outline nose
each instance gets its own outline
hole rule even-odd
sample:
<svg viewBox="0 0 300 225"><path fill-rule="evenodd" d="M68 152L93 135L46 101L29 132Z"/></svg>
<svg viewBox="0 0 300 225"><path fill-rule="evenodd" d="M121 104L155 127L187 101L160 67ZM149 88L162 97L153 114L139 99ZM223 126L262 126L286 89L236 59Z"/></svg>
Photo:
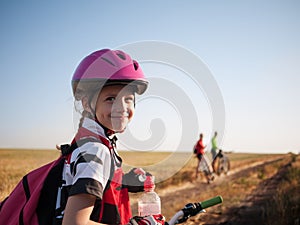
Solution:
<svg viewBox="0 0 300 225"><path fill-rule="evenodd" d="M126 112L127 110L127 105L124 99L118 99L118 100L114 102L113 109L114 111L119 112Z"/></svg>

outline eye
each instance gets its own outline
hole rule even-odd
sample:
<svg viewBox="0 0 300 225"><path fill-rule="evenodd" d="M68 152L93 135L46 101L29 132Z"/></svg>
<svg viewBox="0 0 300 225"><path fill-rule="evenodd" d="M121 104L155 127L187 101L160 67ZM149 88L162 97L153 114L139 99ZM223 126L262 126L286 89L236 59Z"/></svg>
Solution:
<svg viewBox="0 0 300 225"><path fill-rule="evenodd" d="M109 97L108 97L104 100L107 102L113 102L115 99L116 98L111 96Z"/></svg>
<svg viewBox="0 0 300 225"><path fill-rule="evenodd" d="M134 96L127 96L125 99L126 102L129 103L133 103L134 101Z"/></svg>

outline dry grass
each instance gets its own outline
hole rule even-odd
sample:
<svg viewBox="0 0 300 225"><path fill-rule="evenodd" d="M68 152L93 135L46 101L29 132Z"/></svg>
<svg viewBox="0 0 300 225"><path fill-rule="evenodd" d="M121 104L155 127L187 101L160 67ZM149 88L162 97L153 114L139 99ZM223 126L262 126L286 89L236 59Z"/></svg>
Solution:
<svg viewBox="0 0 300 225"><path fill-rule="evenodd" d="M162 152L158 153L132 152L119 152L124 161L125 172L131 167L142 167L149 171L156 176L157 186L158 191L169 188L171 186L177 186L192 181L197 160L191 153L178 153ZM15 150L1 149L0 154L0 202L8 195L23 176L30 171L55 159L59 156L59 152L55 150ZM278 170L282 166L283 162L267 164L254 171L249 171L244 175L233 181L220 183L212 190L207 190L201 194L201 198L205 199L217 194L223 196L224 201L223 205L219 207L219 210L232 206L237 205L244 201L246 196L252 192L262 180L272 177ZM299 205L300 197L300 187L299 183L300 177L300 158L292 155L293 161L291 168L278 187L277 195L273 197L276 204L270 205L267 214L270 224L275 224L274 220L275 216L279 225L282 221L279 218L289 218L291 223L300 220L296 215L300 215L300 209ZM231 162L231 168L234 169L244 167L254 162L273 158L277 155L259 154L246 154L232 153L227 155ZM181 207L184 202L180 201ZM176 208L178 206L172 205Z"/></svg>
<svg viewBox="0 0 300 225"><path fill-rule="evenodd" d="M266 220L267 224L277 225L300 224L300 164L300 157L296 157L296 155L291 155L292 159L292 163L287 172L284 176L281 183L277 186L277 194L273 198L275 204L270 204L266 211L267 216Z"/></svg>
<svg viewBox="0 0 300 225"><path fill-rule="evenodd" d="M43 165L55 159L59 156L59 152L56 150L41 150L43 151L35 150L10 150L2 149L0 152L0 201L4 199L12 190L24 175L30 171Z"/></svg>
<svg viewBox="0 0 300 225"><path fill-rule="evenodd" d="M124 161L124 171L128 171L130 167L142 167L149 171L155 176L158 183L157 188L164 188L170 185L177 185L191 180L193 175L194 167L196 164L196 160L191 153L150 152L152 153L142 152L119 152ZM28 150L6 149L0 149L0 201L6 197L25 174L32 170L41 166L55 159L59 156L59 152L56 150ZM238 154L234 153L228 155L232 163L232 168L246 164L256 160L262 157L269 157L269 155L249 154Z"/></svg>

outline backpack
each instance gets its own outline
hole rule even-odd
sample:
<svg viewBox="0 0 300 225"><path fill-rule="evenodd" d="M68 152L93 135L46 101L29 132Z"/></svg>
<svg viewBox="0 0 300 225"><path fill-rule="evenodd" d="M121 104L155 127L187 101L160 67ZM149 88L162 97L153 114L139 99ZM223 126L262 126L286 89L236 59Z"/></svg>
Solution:
<svg viewBox="0 0 300 225"><path fill-rule="evenodd" d="M197 154L197 144L195 144L193 148L193 153L196 154Z"/></svg>
<svg viewBox="0 0 300 225"><path fill-rule="evenodd" d="M73 150L88 142L100 142L100 140L92 138L85 138L78 141L71 145L62 145L61 148L62 155L57 159L45 165L30 172L24 176L11 193L4 201L0 202L0 225L51 225L60 224L55 220L56 208L56 203L57 197L58 190L62 185L62 173L66 157L71 154Z"/></svg>

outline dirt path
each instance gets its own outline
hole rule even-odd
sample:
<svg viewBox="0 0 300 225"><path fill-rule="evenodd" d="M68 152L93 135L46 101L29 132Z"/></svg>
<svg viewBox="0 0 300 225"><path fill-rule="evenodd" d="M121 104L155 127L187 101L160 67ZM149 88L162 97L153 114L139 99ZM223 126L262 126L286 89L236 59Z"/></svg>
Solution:
<svg viewBox="0 0 300 225"><path fill-rule="evenodd" d="M250 192L242 189L237 189L243 200L236 203L225 204L228 200L232 201L233 197L224 190L220 189L220 186L225 184L229 185L228 187L233 188L235 185L246 177L252 176L253 171L260 172L267 164L274 164L284 160L284 158L279 158L278 157L265 161L259 161L231 171L229 175L225 176L217 177L214 183L207 185L204 181L190 182L178 187L174 187L164 190L158 191L163 205L163 213L168 220L180 209L188 202L195 202L195 199L204 200L215 196L221 194L224 200L224 205L215 206L207 210L207 213L198 215L193 218L190 218L185 224L193 225L196 224L224 224L228 225L245 224L263 224L264 216L267 204L271 204L272 198L276 191L276 185L280 180L283 174L290 164L287 162L282 162L284 165L277 173L266 179L262 179L262 181L252 188Z"/></svg>
<svg viewBox="0 0 300 225"><path fill-rule="evenodd" d="M232 207L228 207L223 213L218 215L214 215L213 213L205 215L201 218L203 224L210 224L235 225L242 224L246 225L259 224L266 224L264 220L267 212L268 204L272 204L276 195L277 191L277 187L283 176L291 165L291 162L281 162L283 163L279 170L272 176L266 179L263 179L255 188L251 193L246 195L244 199L238 204ZM261 164L250 168L250 170L259 170L259 168L268 164L273 164L284 159L277 159L272 161ZM237 174L239 176L247 174L247 171L242 171Z"/></svg>
<svg viewBox="0 0 300 225"><path fill-rule="evenodd" d="M233 207L227 210L227 211L222 217L222 222L218 224L235 225L244 224L242 225L261 224L266 224L265 218L268 213L268 206L273 204L277 204L275 200L276 200L277 188L278 185L281 181L283 177L287 172L289 167L291 166L291 162L287 162L280 168L276 174L265 180L263 180L251 194L246 196L246 197L242 203L236 207ZM205 223L208 224L217 224L216 220L214 223Z"/></svg>

